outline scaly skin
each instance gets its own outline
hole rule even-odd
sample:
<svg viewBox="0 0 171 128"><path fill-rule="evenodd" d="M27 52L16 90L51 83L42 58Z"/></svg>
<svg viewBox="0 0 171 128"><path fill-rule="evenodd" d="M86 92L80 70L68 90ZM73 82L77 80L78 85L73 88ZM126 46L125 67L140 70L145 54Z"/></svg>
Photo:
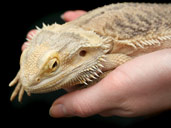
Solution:
<svg viewBox="0 0 171 128"><path fill-rule="evenodd" d="M73 21L62 25L54 24L50 26L44 25L42 29L38 28L37 32L31 39L28 47L24 51L21 56L20 63L20 69L17 75L9 85L12 86L18 83L11 97L11 101L19 94L18 100L21 101L25 90L29 96L32 93L43 93L52 91L63 88L74 86L80 84L84 84L89 85L98 81L118 66L138 56L158 50L167 48L171 48L171 4L155 4L124 3L120 4L114 4L102 7L89 12L88 13Z"/></svg>

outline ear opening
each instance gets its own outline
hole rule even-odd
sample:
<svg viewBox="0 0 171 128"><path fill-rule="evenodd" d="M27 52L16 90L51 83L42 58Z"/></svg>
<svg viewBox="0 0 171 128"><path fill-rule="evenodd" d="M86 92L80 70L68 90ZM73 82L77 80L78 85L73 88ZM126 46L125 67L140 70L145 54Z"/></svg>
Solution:
<svg viewBox="0 0 171 128"><path fill-rule="evenodd" d="M79 55L83 57L86 56L87 51L85 50L81 50L79 53Z"/></svg>

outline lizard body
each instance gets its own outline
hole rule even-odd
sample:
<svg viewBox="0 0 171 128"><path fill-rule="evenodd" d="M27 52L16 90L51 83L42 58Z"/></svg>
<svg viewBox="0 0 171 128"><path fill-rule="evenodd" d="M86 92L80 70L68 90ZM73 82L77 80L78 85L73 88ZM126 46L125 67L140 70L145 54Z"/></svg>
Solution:
<svg viewBox="0 0 171 128"><path fill-rule="evenodd" d="M167 48L171 48L171 4L162 4L128 3L120 3L118 4L113 4L99 8L89 12L88 13L73 21L63 24L64 25L55 24L48 26L44 25L42 29L38 28L37 33L32 38L28 47L22 53L20 61L20 69L14 80L8 85L12 86L18 83L11 97L12 101L19 93L19 101L21 101L25 90L29 96L32 93L43 93L80 84L89 84L94 81L98 81L105 76L103 73L111 71L120 65L138 56L158 50Z"/></svg>

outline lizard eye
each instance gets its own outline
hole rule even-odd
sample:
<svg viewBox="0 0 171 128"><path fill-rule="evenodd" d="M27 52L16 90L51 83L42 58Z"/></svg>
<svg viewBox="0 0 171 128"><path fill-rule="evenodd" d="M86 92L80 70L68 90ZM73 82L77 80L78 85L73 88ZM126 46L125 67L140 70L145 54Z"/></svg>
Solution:
<svg viewBox="0 0 171 128"><path fill-rule="evenodd" d="M50 70L53 71L55 71L57 68L59 64L58 65L58 61L57 58L54 58L49 61L49 65L48 65Z"/></svg>

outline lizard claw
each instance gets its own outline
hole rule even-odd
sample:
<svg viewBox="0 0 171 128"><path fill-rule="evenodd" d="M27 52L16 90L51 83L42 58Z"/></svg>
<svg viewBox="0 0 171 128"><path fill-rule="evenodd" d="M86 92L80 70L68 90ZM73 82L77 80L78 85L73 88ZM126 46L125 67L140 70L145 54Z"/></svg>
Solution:
<svg viewBox="0 0 171 128"><path fill-rule="evenodd" d="M18 83L13 92L10 98L11 101L15 100L14 99L17 95L18 94L20 93L21 87L21 83Z"/></svg>
<svg viewBox="0 0 171 128"><path fill-rule="evenodd" d="M9 87L11 87L15 85L19 80L20 71L19 71L13 80L9 83Z"/></svg>
<svg viewBox="0 0 171 128"><path fill-rule="evenodd" d="M19 95L18 97L18 101L21 102L22 100L23 95L24 93L24 89L20 81L19 80L19 76L20 72L18 72L15 78L10 82L9 86L11 87L15 85L17 82L17 85L14 90L10 98L10 101L13 101L16 96Z"/></svg>

